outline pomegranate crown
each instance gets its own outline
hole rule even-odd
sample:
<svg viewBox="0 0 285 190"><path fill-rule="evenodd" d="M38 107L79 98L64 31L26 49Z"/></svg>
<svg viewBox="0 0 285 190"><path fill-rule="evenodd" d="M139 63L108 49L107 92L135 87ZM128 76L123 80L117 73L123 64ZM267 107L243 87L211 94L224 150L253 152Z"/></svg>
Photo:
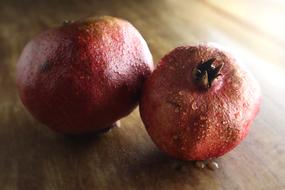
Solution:
<svg viewBox="0 0 285 190"><path fill-rule="evenodd" d="M207 89L211 87L214 80L221 75L220 72L223 66L223 63L217 66L214 66L213 63L215 62L216 58L211 58L206 61L202 61L194 68L193 72L193 76L195 83L196 84L200 87L204 89Z"/></svg>

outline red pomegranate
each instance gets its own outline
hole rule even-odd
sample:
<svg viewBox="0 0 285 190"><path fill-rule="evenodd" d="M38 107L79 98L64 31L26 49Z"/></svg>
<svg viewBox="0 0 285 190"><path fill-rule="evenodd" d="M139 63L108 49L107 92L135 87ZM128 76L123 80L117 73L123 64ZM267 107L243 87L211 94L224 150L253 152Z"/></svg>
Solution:
<svg viewBox="0 0 285 190"><path fill-rule="evenodd" d="M142 85L146 77L152 72L153 68L152 57L147 45L140 33L127 21L117 18L106 16L101 17L89 18L70 23L66 23L58 28L51 29L40 34L31 40L25 47L18 61L17 68L17 84L21 100L34 117L54 130L66 134L79 134L93 132L97 132L111 127L114 122L130 113L137 105Z"/></svg>
<svg viewBox="0 0 285 190"><path fill-rule="evenodd" d="M250 126L259 109L261 96L259 86L253 76L240 65L230 54L215 46L207 44L202 44L195 46L189 46L179 47L173 50L161 59L159 64L153 73L146 81L144 85L143 92L140 102L140 112L142 119L149 134L154 142L161 150L174 157L186 160L205 160L221 156L236 147L247 134Z"/></svg>

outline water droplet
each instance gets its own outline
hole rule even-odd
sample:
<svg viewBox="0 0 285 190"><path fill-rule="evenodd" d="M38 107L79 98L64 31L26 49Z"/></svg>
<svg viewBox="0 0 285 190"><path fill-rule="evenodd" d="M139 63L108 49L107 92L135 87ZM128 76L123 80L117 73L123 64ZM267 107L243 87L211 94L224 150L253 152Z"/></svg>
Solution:
<svg viewBox="0 0 285 190"><path fill-rule="evenodd" d="M227 83L231 83L232 81L232 79L230 78L226 80Z"/></svg>
<svg viewBox="0 0 285 190"><path fill-rule="evenodd" d="M175 108L175 112L178 113L179 112L179 108L177 108L179 107Z"/></svg>
<svg viewBox="0 0 285 190"><path fill-rule="evenodd" d="M219 55L217 58L216 56L216 61L221 61L222 59Z"/></svg>
<svg viewBox="0 0 285 190"><path fill-rule="evenodd" d="M198 108L198 107L195 101L194 101L191 106L193 110L197 110Z"/></svg>
<svg viewBox="0 0 285 190"><path fill-rule="evenodd" d="M196 161L195 164L196 167L201 169L205 168L205 164L204 161Z"/></svg>
<svg viewBox="0 0 285 190"><path fill-rule="evenodd" d="M179 95L183 95L183 92L181 91L178 92Z"/></svg>
<svg viewBox="0 0 285 190"><path fill-rule="evenodd" d="M117 120L115 124L119 129L121 126L121 121L119 120L118 121Z"/></svg>
<svg viewBox="0 0 285 190"><path fill-rule="evenodd" d="M202 120L206 120L208 118L205 116L200 116L201 121Z"/></svg>
<svg viewBox="0 0 285 190"><path fill-rule="evenodd" d="M237 112L235 115L235 116L238 121L242 119L242 115L241 112Z"/></svg>
<svg viewBox="0 0 285 190"><path fill-rule="evenodd" d="M211 170L215 170L219 168L219 166L217 162L213 161L210 161L207 163L207 167Z"/></svg>
<svg viewBox="0 0 285 190"><path fill-rule="evenodd" d="M236 90L239 86L239 84L238 83L234 83L233 86Z"/></svg>
<svg viewBox="0 0 285 190"><path fill-rule="evenodd" d="M227 121L223 121L222 124L227 124Z"/></svg>

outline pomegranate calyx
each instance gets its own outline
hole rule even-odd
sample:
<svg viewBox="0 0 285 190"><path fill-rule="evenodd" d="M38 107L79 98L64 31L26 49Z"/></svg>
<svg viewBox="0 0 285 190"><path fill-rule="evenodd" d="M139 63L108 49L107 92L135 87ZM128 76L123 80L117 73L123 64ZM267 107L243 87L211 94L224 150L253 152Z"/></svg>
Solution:
<svg viewBox="0 0 285 190"><path fill-rule="evenodd" d="M207 89L211 87L213 82L217 77L221 75L220 72L223 66L223 63L217 66L214 66L213 63L215 62L216 58L212 58L206 61L202 62L201 62L194 68L193 73L193 77L195 82L198 86L199 87L203 89Z"/></svg>

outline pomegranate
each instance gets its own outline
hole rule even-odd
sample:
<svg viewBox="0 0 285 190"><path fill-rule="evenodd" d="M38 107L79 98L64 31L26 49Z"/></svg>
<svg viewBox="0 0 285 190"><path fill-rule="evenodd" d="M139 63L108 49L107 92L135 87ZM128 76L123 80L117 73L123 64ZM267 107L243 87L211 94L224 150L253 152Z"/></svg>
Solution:
<svg viewBox="0 0 285 190"><path fill-rule="evenodd" d="M196 46L185 46L176 48L162 58L156 69L146 81L143 88L143 92L140 102L140 113L144 124L148 133L154 142L161 150L170 155L177 158L187 160L205 160L215 158L223 155L238 145L245 137L253 120L259 111L261 95L258 83L248 71L239 64L232 55L225 51L215 45L205 44L201 44Z"/></svg>
<svg viewBox="0 0 285 190"><path fill-rule="evenodd" d="M66 134L81 134L101 131L110 128L114 122L130 113L137 106L142 85L145 79L153 70L152 56L145 41L141 35L129 22L115 17L103 16L104 17L89 18L73 22L67 22L57 28L51 29L40 34L31 40L25 47L17 63L17 84L20 97L24 105L34 117L55 131Z"/></svg>

